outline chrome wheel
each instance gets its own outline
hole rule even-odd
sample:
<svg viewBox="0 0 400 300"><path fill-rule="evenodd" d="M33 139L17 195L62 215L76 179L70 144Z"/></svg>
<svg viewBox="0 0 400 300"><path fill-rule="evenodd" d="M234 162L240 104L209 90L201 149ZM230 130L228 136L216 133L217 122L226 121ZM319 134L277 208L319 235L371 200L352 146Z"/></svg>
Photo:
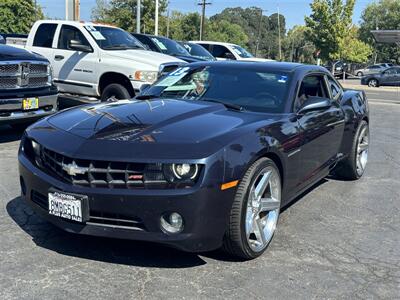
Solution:
<svg viewBox="0 0 400 300"><path fill-rule="evenodd" d="M270 241L274 233L278 220L281 202L281 186L279 174L275 168L268 166L256 175L256 179L250 189L247 204L245 227L247 241L250 248L255 252L259 252L263 251Z"/></svg>
<svg viewBox="0 0 400 300"><path fill-rule="evenodd" d="M377 80L373 79L372 79L368 82L368 86L373 87L377 87L378 85L378 84Z"/></svg>
<svg viewBox="0 0 400 300"><path fill-rule="evenodd" d="M357 143L356 163L357 169L357 173L360 177L363 174L367 163L368 158L369 144L369 130L367 126L366 126L361 130Z"/></svg>

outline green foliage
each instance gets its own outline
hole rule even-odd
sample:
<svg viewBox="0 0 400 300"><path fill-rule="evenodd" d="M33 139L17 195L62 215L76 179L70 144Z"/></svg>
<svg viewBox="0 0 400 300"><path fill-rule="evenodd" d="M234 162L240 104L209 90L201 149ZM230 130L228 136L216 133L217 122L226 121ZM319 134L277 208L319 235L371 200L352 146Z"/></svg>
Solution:
<svg viewBox="0 0 400 300"><path fill-rule="evenodd" d="M136 18L137 0L112 0L108 2L104 0L97 0L97 5L92 12L92 18L94 21L113 24L128 31L136 31ZM155 1L151 0L141 0L141 32L154 33L155 6ZM165 13L167 6L167 0L159 0L159 15Z"/></svg>
<svg viewBox="0 0 400 300"><path fill-rule="evenodd" d="M375 44L375 41L370 31L375 29L386 30L400 30L400 0L381 0L378 2L369 4L362 13L360 28L360 36L361 40L371 45L375 48L376 56L377 61L400 63L400 48L393 44Z"/></svg>
<svg viewBox="0 0 400 300"><path fill-rule="evenodd" d="M172 11L170 18L169 33L169 37L170 37L176 40L183 41L198 39L199 35L200 21L200 15L197 13L192 13L184 14L176 11ZM162 31L166 36L166 26L162 26Z"/></svg>
<svg viewBox="0 0 400 300"><path fill-rule="evenodd" d="M207 23L205 35L205 39L207 40L224 42L228 42L244 46L248 43L248 37L239 25L231 23L225 20L221 20L219 21L211 21Z"/></svg>
<svg viewBox="0 0 400 300"><path fill-rule="evenodd" d="M321 50L321 58L325 60L334 59L340 56L339 42L346 37L351 26L351 20L354 8L355 0L347 0L344 4L342 0L315 0L311 5L312 14L308 17L305 18L305 23L311 30L307 32L307 38L312 42L313 42L317 49Z"/></svg>
<svg viewBox="0 0 400 300"><path fill-rule="evenodd" d="M364 63L368 61L368 57L370 57L373 51L372 47L358 39L358 27L352 27L344 38L339 41L339 53L337 59L343 59L346 61L358 63Z"/></svg>
<svg viewBox="0 0 400 300"><path fill-rule="evenodd" d="M289 30L287 35L284 40L283 45L286 60L291 61L305 63L315 63L314 54L316 50L314 44L307 39L307 35L309 34L310 29L305 26L295 26L290 30Z"/></svg>
<svg viewBox="0 0 400 300"><path fill-rule="evenodd" d="M36 20L35 17L38 19L43 19L43 14L41 9L38 5L36 11L34 5L33 0L0 0L0 32L5 33L17 33L24 34L29 33L31 27Z"/></svg>
<svg viewBox="0 0 400 300"><path fill-rule="evenodd" d="M235 24L241 27L248 38L248 41L245 46L254 53L258 47L257 55L259 56L277 59L279 54L278 41L278 14L274 14L269 17L262 14L262 10L257 7L244 8L238 7L233 8L226 8L219 14L214 15L210 19L211 22L225 20L232 24ZM283 39L286 31L285 26L285 20L284 16L280 14L280 18L281 38Z"/></svg>

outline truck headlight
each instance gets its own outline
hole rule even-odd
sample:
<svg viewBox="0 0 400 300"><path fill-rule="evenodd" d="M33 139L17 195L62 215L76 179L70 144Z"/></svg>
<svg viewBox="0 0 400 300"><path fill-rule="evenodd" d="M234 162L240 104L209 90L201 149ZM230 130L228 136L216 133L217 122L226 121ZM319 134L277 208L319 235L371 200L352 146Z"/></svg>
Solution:
<svg viewBox="0 0 400 300"><path fill-rule="evenodd" d="M138 81L141 81L150 83L154 83L158 78L158 72L156 71L136 71L134 75L134 79Z"/></svg>
<svg viewBox="0 0 400 300"><path fill-rule="evenodd" d="M199 174L199 165L195 164L179 163L177 164L166 164L164 167L164 172L166 177L168 181L172 182L189 181L195 181L197 178Z"/></svg>

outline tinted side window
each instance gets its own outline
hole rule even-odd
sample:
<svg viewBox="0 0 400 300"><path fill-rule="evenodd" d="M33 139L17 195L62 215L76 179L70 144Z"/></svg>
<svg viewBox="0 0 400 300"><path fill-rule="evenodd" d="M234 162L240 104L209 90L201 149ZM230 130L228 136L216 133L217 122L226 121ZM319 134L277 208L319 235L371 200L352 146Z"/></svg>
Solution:
<svg viewBox="0 0 400 300"><path fill-rule="evenodd" d="M213 56L221 58L225 58L227 56L225 55L227 52L231 52L224 46L218 45L213 45L212 50L212 52Z"/></svg>
<svg viewBox="0 0 400 300"><path fill-rule="evenodd" d="M35 35L33 43L33 46L51 48L53 43L54 35L55 32L57 27L57 24L40 24L38 28Z"/></svg>
<svg viewBox="0 0 400 300"><path fill-rule="evenodd" d="M295 111L297 111L305 102L308 98L313 97L322 97L327 98L329 97L327 92L325 83L323 75L312 75L305 77L302 82L300 87L295 105Z"/></svg>
<svg viewBox="0 0 400 300"><path fill-rule="evenodd" d="M338 99L342 92L342 90L340 86L329 76L326 78L328 78L329 88L330 88L333 99L336 100Z"/></svg>
<svg viewBox="0 0 400 300"><path fill-rule="evenodd" d="M147 37L143 35L135 35L136 38L143 44L144 44L147 49L150 50L158 52L159 51L158 49L151 40Z"/></svg>
<svg viewBox="0 0 400 300"><path fill-rule="evenodd" d="M199 45L200 45L206 49L206 50L210 51L211 47L211 45L209 44L204 44L200 43Z"/></svg>
<svg viewBox="0 0 400 300"><path fill-rule="evenodd" d="M80 30L72 26L67 25L63 25L61 29L59 38L58 43L58 49L73 50L69 48L69 44L71 40L75 40L80 41L81 44L85 45L90 46L90 45L87 40L84 36L80 31Z"/></svg>

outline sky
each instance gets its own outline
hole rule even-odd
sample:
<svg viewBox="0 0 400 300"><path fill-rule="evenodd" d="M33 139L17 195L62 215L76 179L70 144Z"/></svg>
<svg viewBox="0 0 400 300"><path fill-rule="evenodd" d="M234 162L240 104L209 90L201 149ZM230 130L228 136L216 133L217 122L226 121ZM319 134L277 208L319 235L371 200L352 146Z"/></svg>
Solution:
<svg viewBox="0 0 400 300"><path fill-rule="evenodd" d="M242 8L253 6L260 7L265 10L264 14L269 15L277 12L279 6L280 13L281 13L286 17L287 29L291 28L295 25L299 25L304 24L304 16L310 14L310 6L311 0L226 0L207 0L207 2L211 2L212 4L208 6L206 12L207 16L211 16L222 11L224 8L231 7L244 7ZM63 19L65 16L65 0L37 0L37 3L42 6L45 14L50 17ZM201 0L170 0L170 10L178 10L182 12L200 12L200 8L197 4ZM81 12L81 20L90 21L92 8L96 5L96 0L80 0ZM374 0L356 0L353 22L358 25L360 19L360 15L367 4L374 2Z"/></svg>

